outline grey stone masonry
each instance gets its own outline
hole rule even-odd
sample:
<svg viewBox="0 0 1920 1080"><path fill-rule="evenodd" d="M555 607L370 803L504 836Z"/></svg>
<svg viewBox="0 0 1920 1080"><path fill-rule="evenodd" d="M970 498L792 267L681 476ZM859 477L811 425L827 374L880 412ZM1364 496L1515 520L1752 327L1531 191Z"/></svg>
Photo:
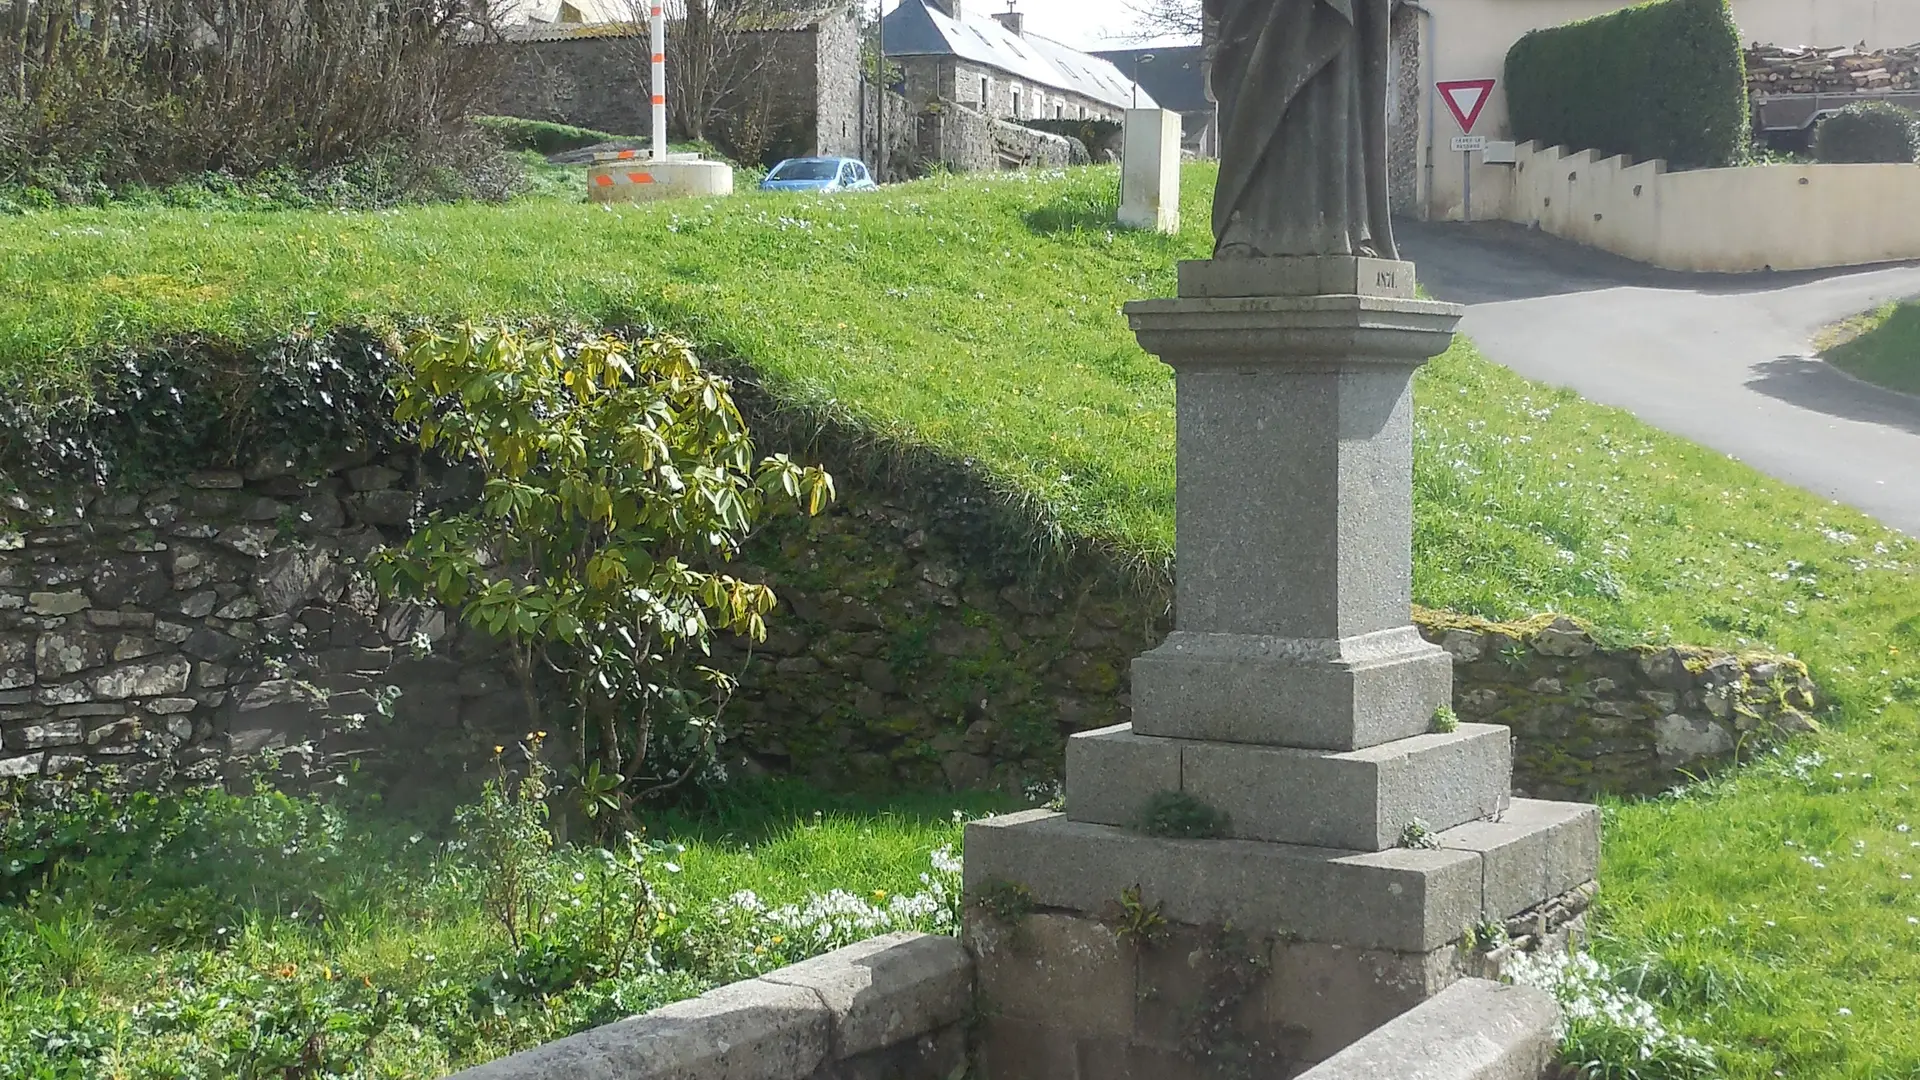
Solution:
<svg viewBox="0 0 1920 1080"><path fill-rule="evenodd" d="M1411 596L1413 371L1448 346L1460 309L1417 299L1411 265L1357 257L1217 261L1181 267L1181 299L1132 303L1126 310L1142 345L1175 369L1178 459L1175 631L1133 664L1132 722L1073 738L1068 753L1065 813L1031 812L971 824L966 843L967 940L977 956L983 1056L993 1080L1284 1075L1329 1058L1491 961L1469 950L1467 932L1488 920L1522 923L1535 947L1565 947L1590 901L1598 850L1597 811L1555 804L1511 804L1512 736L1504 726L1435 722L1452 697L1453 657L1414 629ZM1161 791L1192 804L1150 821L1142 804ZM1231 1066L1207 1041L1224 1037L1235 1047ZM1154 835L1190 825L1214 836Z"/></svg>
<svg viewBox="0 0 1920 1080"><path fill-rule="evenodd" d="M1077 735L1069 741L1066 814L1073 820L1125 826L1141 825L1143 803L1157 792L1181 791L1230 816L1227 837L1378 852L1400 843L1407 827L1417 821L1432 832L1467 822L1495 818L1507 806L1511 771L1510 740L1506 727L1463 724L1456 733L1419 735L1357 751L1340 752L1157 738L1134 734L1127 725Z"/></svg>
<svg viewBox="0 0 1920 1080"><path fill-rule="evenodd" d="M942 1080L963 1073L967 1057L964 1027L972 1006L974 963L954 937L895 932L767 974L457 1073L457 1080Z"/></svg>
<svg viewBox="0 0 1920 1080"><path fill-rule="evenodd" d="M1543 1080L1556 1074L1558 1008L1548 991L1469 978L1457 983L1302 1076L1299 1080Z"/></svg>
<svg viewBox="0 0 1920 1080"><path fill-rule="evenodd" d="M1176 631L1159 647L1133 661L1134 726L1140 734L1335 750L1354 750L1427 732L1437 709L1449 702L1452 692L1451 659L1409 627L1343 639L1298 639Z"/></svg>

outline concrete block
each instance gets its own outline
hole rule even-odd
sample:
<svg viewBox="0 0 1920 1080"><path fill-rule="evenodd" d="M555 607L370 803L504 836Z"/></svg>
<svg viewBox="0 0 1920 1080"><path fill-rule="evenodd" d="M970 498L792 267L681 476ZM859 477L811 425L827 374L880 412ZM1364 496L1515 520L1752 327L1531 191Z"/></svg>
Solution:
<svg viewBox="0 0 1920 1080"><path fill-rule="evenodd" d="M1398 845L1405 827L1417 818L1435 832L1499 812L1510 800L1510 735L1507 727L1463 724L1455 733L1423 735L1347 753L1200 742L1182 743L1181 790L1229 815L1234 838L1366 851L1381 851Z"/></svg>
<svg viewBox="0 0 1920 1080"><path fill-rule="evenodd" d="M804 1080L823 1064L828 1056L831 1013L814 990L753 980L722 987L695 998L610 1024L455 1074L457 1080L641 1080L739 1080Z"/></svg>
<svg viewBox="0 0 1920 1080"><path fill-rule="evenodd" d="M1181 783L1181 744L1168 739L1146 737L1133 734L1131 725L1124 724L1071 735L1066 746L1065 785L1067 815L1074 820L1129 826L1137 823L1144 801L1160 791L1179 791Z"/></svg>
<svg viewBox="0 0 1920 1080"><path fill-rule="evenodd" d="M1180 231L1180 176L1182 121L1178 113L1161 109L1128 109L1125 114L1121 195L1118 220L1123 227L1155 230L1169 235Z"/></svg>
<svg viewBox="0 0 1920 1080"><path fill-rule="evenodd" d="M1302 1075L1301 1080L1538 1080L1547 1075L1559 1047L1553 1031L1559 1012L1550 994L1536 988L1463 979Z"/></svg>
<svg viewBox="0 0 1920 1080"><path fill-rule="evenodd" d="M1444 849L1478 852L1482 859L1485 917L1498 920L1513 916L1595 878L1599 851L1599 809L1593 805L1515 799L1498 821L1469 822L1443 832L1437 838Z"/></svg>
<svg viewBox="0 0 1920 1080"><path fill-rule="evenodd" d="M1224 260L1189 260L1178 264L1178 292L1182 298L1225 298L1270 296L1310 296L1341 294L1417 299L1414 263L1359 256L1301 256Z"/></svg>
<svg viewBox="0 0 1920 1080"><path fill-rule="evenodd" d="M808 1080L951 1080L965 1075L969 1057L968 1027L963 1024L956 1024L896 1044L825 1064Z"/></svg>
<svg viewBox="0 0 1920 1080"><path fill-rule="evenodd" d="M595 203L640 202L682 197L731 195L734 190L733 169L724 162L705 161L683 155L673 155L663 161L649 157L591 164L588 168L588 200Z"/></svg>
<svg viewBox="0 0 1920 1080"><path fill-rule="evenodd" d="M831 1056L837 1060L887 1047L962 1021L970 1011L973 993L973 962L964 946L954 937L901 932L878 937L781 969L762 977L765 982L808 989L818 994L831 1014Z"/></svg>
<svg viewBox="0 0 1920 1080"><path fill-rule="evenodd" d="M1071 1033L1033 1021L1005 1016L984 1016L979 1026L977 1057L987 1080L1079 1080L1083 1076L1078 1067L1077 1040Z"/></svg>
<svg viewBox="0 0 1920 1080"><path fill-rule="evenodd" d="M1089 1035L1124 1037L1131 1033L1135 992L1134 954L1093 914L1033 913L1008 926L989 916L972 917L967 928L967 941L975 958L979 1008L982 1015L1018 1019L1044 1018L1049 1025L1072 1036Z"/></svg>
<svg viewBox="0 0 1920 1080"><path fill-rule="evenodd" d="M1426 953L1448 943L1479 918L1483 904L1480 856L1466 851L1397 849L1368 853L1240 840L1178 840L1146 836L1110 826L1070 821L1063 815L1039 809L970 823L966 838L965 887L972 896L994 881L1023 885L1038 905L1098 915L1135 884L1148 903L1162 903L1168 920L1199 926L1229 924L1252 936L1283 933L1308 941Z"/></svg>
<svg viewBox="0 0 1920 1080"><path fill-rule="evenodd" d="M1524 804L1510 808L1503 821L1549 829L1545 888L1547 898L1570 891L1597 878L1601 852L1601 815L1598 807L1590 804L1528 800Z"/></svg>
<svg viewBox="0 0 1920 1080"><path fill-rule="evenodd" d="M1384 950L1367 950L1317 943L1290 943L1279 951L1272 974L1263 987L1260 1004L1265 1022L1307 1033L1298 1058L1311 1061L1324 1060L1444 989L1461 976L1453 945L1425 953L1407 953Z"/></svg>
<svg viewBox="0 0 1920 1080"><path fill-rule="evenodd" d="M1412 626L1340 640L1305 640L1231 634L1173 633L1158 647L1133 661L1133 726L1138 735L1335 750L1356 750L1429 732L1435 710L1451 701L1453 666L1447 653L1425 641Z"/></svg>

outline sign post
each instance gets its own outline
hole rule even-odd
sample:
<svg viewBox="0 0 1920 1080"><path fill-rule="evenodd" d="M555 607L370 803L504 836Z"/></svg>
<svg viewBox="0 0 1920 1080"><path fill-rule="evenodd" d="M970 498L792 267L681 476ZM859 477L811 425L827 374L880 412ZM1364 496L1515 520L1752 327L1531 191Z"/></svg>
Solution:
<svg viewBox="0 0 1920 1080"><path fill-rule="evenodd" d="M1452 140L1452 149L1462 154L1463 174L1463 219L1472 221L1471 180L1471 152L1485 150L1486 140L1483 136L1473 136L1472 130L1483 110L1496 84L1494 79L1439 81L1435 87L1460 127L1462 135Z"/></svg>

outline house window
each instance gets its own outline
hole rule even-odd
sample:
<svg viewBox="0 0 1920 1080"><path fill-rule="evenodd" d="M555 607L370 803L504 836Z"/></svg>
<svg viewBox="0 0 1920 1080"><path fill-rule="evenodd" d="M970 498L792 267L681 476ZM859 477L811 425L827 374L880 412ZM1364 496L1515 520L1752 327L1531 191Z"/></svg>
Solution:
<svg viewBox="0 0 1920 1080"><path fill-rule="evenodd" d="M1011 103L1012 101L1011 114L1012 118L1018 120L1021 116L1021 95L1019 89L1012 90Z"/></svg>
<svg viewBox="0 0 1920 1080"><path fill-rule="evenodd" d="M1055 103L1055 109L1054 116L1056 119L1060 119L1064 118L1065 112L1065 106L1061 103Z"/></svg>
<svg viewBox="0 0 1920 1080"><path fill-rule="evenodd" d="M990 92L990 80L987 76L980 79L980 105L984 109L990 106L991 99Z"/></svg>

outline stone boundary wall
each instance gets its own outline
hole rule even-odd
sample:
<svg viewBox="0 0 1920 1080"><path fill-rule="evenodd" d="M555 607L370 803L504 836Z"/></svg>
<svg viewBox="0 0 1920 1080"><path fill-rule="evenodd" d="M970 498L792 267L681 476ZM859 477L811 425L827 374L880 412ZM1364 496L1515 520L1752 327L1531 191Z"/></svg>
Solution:
<svg viewBox="0 0 1920 1080"><path fill-rule="evenodd" d="M973 172L1030 167L1065 167L1072 163L1073 140L990 117L976 110L942 99L931 104L919 119L921 158L928 163L942 165L957 172Z"/></svg>
<svg viewBox="0 0 1920 1080"><path fill-rule="evenodd" d="M346 454L317 477L303 478L287 462L259 461L246 471L199 471L182 483L137 491L6 497L0 532L0 778L67 777L111 767L136 786L237 779L266 759L288 781L316 780L393 762L417 780L488 757L487 748L525 734L523 701L491 642L451 624L444 612L382 601L361 563L367 553L405 537L410 519L429 508L477 496L475 478L400 455Z"/></svg>
<svg viewBox="0 0 1920 1080"><path fill-rule="evenodd" d="M1686 779L1681 770L1698 773L1738 757L1745 759L1774 739L1818 730L1809 712L1816 707L1816 688L1803 663L1787 658L1682 647L1608 647L1577 621L1552 615L1509 625L1432 612L1419 612L1415 619L1423 634L1454 657L1456 710L1462 720L1505 725L1515 733L1515 793L1545 799L1587 799L1601 793L1651 795Z"/></svg>
<svg viewBox="0 0 1920 1080"><path fill-rule="evenodd" d="M1669 172L1664 161L1633 162L1631 158L1528 142L1518 147L1508 192L1490 183L1483 197L1476 184L1476 214L1502 218L1655 266L1682 271L1736 273L1824 268L1900 261L1920 257L1920 166L1909 164L1818 164L1753 166Z"/></svg>
<svg viewBox="0 0 1920 1080"><path fill-rule="evenodd" d="M946 1080L966 1073L969 1049L965 1025L972 1011L973 960L956 938L898 932L868 940L765 975L458 1073L455 1080Z"/></svg>
<svg viewBox="0 0 1920 1080"><path fill-rule="evenodd" d="M1469 979L1460 981L1302 1075L1298 1080L1550 1080L1558 1075L1556 1027L1561 1014L1550 994L1536 988Z"/></svg>
<svg viewBox="0 0 1920 1080"><path fill-rule="evenodd" d="M377 779L403 762L409 777L452 781L529 728L518 686L493 643L435 612L382 602L359 564L364 554L403 537L411 516L471 496L472 479L403 454L381 457L362 451L306 478L275 462L196 474L183 484L61 497L11 495L0 530L0 778L60 777L111 764L139 785L237 778L268 754L287 780L318 781L357 767ZM715 656L743 677L728 714L727 765L797 775L827 787L1045 790L1058 779L1065 737L1131 719L1130 663L1167 634L1166 607L1095 573L1020 576L978 547L985 507L958 493L910 500L842 478L842 499L824 516L761 537L742 572L773 583L782 601L765 643L718 642ZM1506 724L1515 732L1516 791L1545 799L1656 792L1780 734L1812 730L1813 684L1796 661L1685 649L1608 648L1574 622L1546 619L1504 626L1422 611L1415 621L1455 658L1455 706L1462 720Z"/></svg>

